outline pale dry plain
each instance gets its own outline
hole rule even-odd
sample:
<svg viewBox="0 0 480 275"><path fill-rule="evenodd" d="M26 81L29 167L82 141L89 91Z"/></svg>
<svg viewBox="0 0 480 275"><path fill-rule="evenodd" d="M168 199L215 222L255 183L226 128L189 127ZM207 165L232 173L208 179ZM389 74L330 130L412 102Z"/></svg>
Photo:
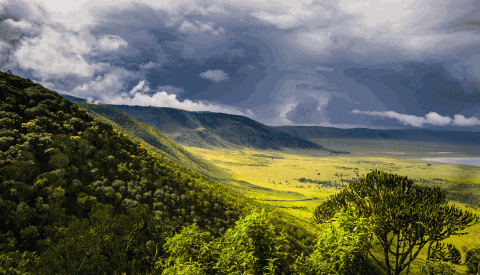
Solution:
<svg viewBox="0 0 480 275"><path fill-rule="evenodd" d="M189 151L229 171L233 175L230 179L226 179L222 182L235 190L262 203L280 208L299 219L308 220L312 217L313 209L329 196L347 186L349 181L356 180L374 169L405 176L413 179L419 184L442 187L448 189L463 183L462 188L476 198L480 193L480 166L444 163L416 160L420 158L447 157L467 158L480 157L480 146L468 146L427 142L412 142L385 140L333 139L310 139L326 148L352 152L347 155L334 155L320 151L306 150L288 150L282 151L245 149L241 150L210 150L193 147L184 147ZM468 248L480 245L480 225L475 225L465 230L471 234L463 236L452 236L444 242L454 244L462 253L462 264L465 257L462 247ZM448 202L480 216L480 211L457 201ZM464 266L457 266L457 271L462 272L466 270ZM420 253L419 260L424 259L426 254ZM418 267L419 261L415 261L414 268Z"/></svg>

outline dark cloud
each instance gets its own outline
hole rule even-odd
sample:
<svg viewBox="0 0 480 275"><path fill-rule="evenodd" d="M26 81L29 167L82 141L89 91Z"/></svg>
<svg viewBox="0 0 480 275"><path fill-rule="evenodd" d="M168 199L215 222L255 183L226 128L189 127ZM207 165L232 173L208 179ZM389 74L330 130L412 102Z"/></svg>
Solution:
<svg viewBox="0 0 480 275"><path fill-rule="evenodd" d="M344 74L348 77L352 78L357 82L368 87L373 91L378 99L389 107L389 110L405 113L413 115L422 116L429 112L437 112L446 115L454 115L454 112L473 104L480 104L480 93L477 86L473 85L467 90L459 80L452 77L444 67L439 64L431 64L413 63L404 65L404 69L398 72L392 69L377 68L373 69L359 68L345 70Z"/></svg>
<svg viewBox="0 0 480 275"><path fill-rule="evenodd" d="M465 12L464 15L447 25L445 29L450 29L458 32L463 31L474 31L480 34L480 23L479 19L480 9L480 1L469 1L464 4L463 8Z"/></svg>
<svg viewBox="0 0 480 275"><path fill-rule="evenodd" d="M286 114L286 118L291 121L297 124L301 124L318 123L320 122L321 114L317 109L320 105L318 100L312 97L313 98L306 99L297 104L293 109Z"/></svg>
<svg viewBox="0 0 480 275"><path fill-rule="evenodd" d="M328 119L328 122L335 125L337 124L341 125L347 123L353 125L378 126L399 126L395 120L391 120L387 121L383 119L377 117L367 116L352 114L346 110L352 110L357 109L362 107L344 98L339 96L334 96L328 103L325 109L325 115ZM393 122L396 125L392 125Z"/></svg>

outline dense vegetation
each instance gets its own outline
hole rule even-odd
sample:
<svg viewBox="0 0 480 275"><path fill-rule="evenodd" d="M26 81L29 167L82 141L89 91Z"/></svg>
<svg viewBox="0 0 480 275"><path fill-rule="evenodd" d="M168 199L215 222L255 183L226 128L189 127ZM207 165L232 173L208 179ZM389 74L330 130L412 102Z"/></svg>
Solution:
<svg viewBox="0 0 480 275"><path fill-rule="evenodd" d="M395 175L374 171L358 181L352 183L337 196L333 196L318 208L314 219L318 224L316 238L300 227L301 221L294 222L284 217L281 211L274 212L267 206L262 207L208 178L151 151L111 126L91 116L56 93L30 81L10 74L0 73L0 274L382 274L382 266L390 275L389 260L382 262L369 258L373 233L381 239L390 224L382 223L384 212L391 215L394 230L403 230L404 224L395 223L395 217L412 221L433 222L427 218L432 216L449 226L449 234L453 234L472 221L473 217L459 213L453 208L442 207L446 195L439 189L424 189L412 197L404 190L414 190L411 182ZM439 248L438 244L445 235L423 231L419 225L414 225L416 232L422 236L435 237L431 257L422 270L428 274L449 274L451 267L443 262L459 263L458 255L453 247ZM389 212L382 208L369 208L373 201L384 207L398 203L396 210L407 202L420 205L417 212ZM478 272L479 251L473 250L468 253L467 265L471 272ZM373 179L385 184L385 188L372 188ZM355 191L368 192L370 201ZM406 266L401 263L400 268L394 267L394 273ZM399 195L396 201L392 195ZM426 208L432 211L423 213Z"/></svg>

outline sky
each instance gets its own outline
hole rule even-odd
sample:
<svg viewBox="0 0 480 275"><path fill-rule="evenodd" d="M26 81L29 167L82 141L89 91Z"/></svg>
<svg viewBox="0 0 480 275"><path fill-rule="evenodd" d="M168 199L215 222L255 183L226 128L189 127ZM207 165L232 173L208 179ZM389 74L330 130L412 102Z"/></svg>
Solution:
<svg viewBox="0 0 480 275"><path fill-rule="evenodd" d="M135 1L109 0L86 1L42 0L34 1L0 0L0 69L31 80L57 92L87 99L94 103L170 107L193 111L208 111L242 115L270 126L321 126L343 128L453 130L480 132L480 1L416 0L382 0L360 1L329 0L319 1L272 0L186 1L139 0Z"/></svg>

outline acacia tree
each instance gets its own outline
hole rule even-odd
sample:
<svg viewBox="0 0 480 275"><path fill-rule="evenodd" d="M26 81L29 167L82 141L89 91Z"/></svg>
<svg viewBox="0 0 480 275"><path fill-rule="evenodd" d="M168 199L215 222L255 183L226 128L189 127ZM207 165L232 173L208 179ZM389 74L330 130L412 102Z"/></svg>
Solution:
<svg viewBox="0 0 480 275"><path fill-rule="evenodd" d="M345 211L349 204L355 207L360 216L370 219L374 226L370 237L371 241L375 235L383 248L384 264L369 251L369 255L379 264L383 266L388 275L401 273L418 255L421 249L428 245L427 260L444 247L432 246L452 235L463 235L469 233L457 233L460 231L479 222L478 217L470 212L463 212L454 205L447 207L446 191L438 187L415 186L412 180L406 177L374 170L358 181L350 183L348 188L333 196L315 209L313 220L318 223L322 223L333 217L336 212Z"/></svg>

